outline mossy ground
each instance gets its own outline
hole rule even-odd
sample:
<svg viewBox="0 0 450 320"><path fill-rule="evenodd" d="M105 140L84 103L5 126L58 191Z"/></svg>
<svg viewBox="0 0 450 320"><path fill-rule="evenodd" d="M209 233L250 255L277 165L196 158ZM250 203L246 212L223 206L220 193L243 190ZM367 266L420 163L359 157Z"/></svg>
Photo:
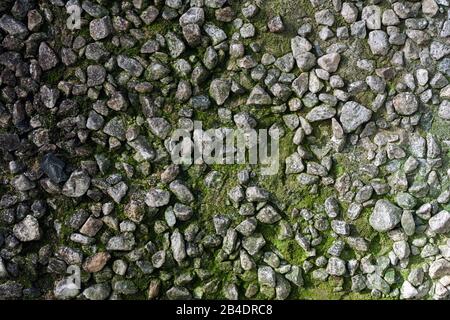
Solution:
<svg viewBox="0 0 450 320"><path fill-rule="evenodd" d="M241 165L204 165L190 167L182 177L195 192L194 220L209 232L214 232L212 217L219 214L229 216L232 221L232 225L236 225L244 219L230 202L227 192L237 185L236 176L239 171L246 168L252 169L259 174L257 166ZM305 208L323 212L323 204L326 198L333 194L332 186L320 187L318 192L312 193L310 187L299 186L295 175L285 175L284 170L284 160L297 149L292 142L293 133L287 130L280 143L280 169L277 175L269 176L259 176L259 185L272 193L271 200L287 221L296 222L289 214L294 208L301 209ZM262 44L262 51L255 56L268 52L279 57L290 51L290 39L297 34L297 29L305 17L314 24L314 10L309 0L275 0L263 2L261 10L253 22L258 33L266 28L267 21L278 14L282 16L287 31L280 34L266 33L257 40ZM350 278L344 280L332 278L325 282L314 281L309 273L305 278L305 287L299 288L293 287L289 299L371 299L368 293L349 293ZM267 242L265 249L277 249L288 263L301 266L308 257L294 239L278 240L278 226L259 224L258 229L264 236ZM218 261L217 253L206 252L201 267L207 270L223 285L232 280L238 283L241 289L256 281L256 271L240 274L236 280L230 271L231 261ZM384 255L392 246L392 241L385 235L374 232L368 223L369 209L365 209L354 223L357 234L371 240L370 251L374 256ZM242 97L231 97L225 106L234 111L250 111L257 116L258 128L267 128L275 123L282 124L281 116L273 115L269 108L257 108L245 105ZM87 207L71 201L58 201L58 209L53 217L63 223L60 238L44 238L42 243L47 243L55 247L66 244L72 230L65 225L65 221L75 210ZM85 69L91 62L79 60L75 66L65 69L61 65L43 75L43 81L49 85L56 86L60 80L67 80L72 78L77 67ZM355 67L354 57L343 56L340 67L341 74L349 81L363 80L366 75ZM354 173L360 164L338 154L334 156L335 163L331 171L333 177L338 177L345 173ZM169 31L179 30L179 25L159 20L144 28L145 40L152 39L158 34L164 35ZM163 212L159 212L154 216L145 218L143 224L148 226L148 233L139 235L139 246L150 240L160 244L165 240L154 231L154 218L162 220ZM220 123L215 111L210 109L206 111L195 111L195 119L202 121L205 129L217 127ZM129 56L145 56L140 53L141 41L131 48L119 48L105 40L105 48L113 54L125 54ZM184 106L171 98L174 89L165 95L164 113L170 113L169 118L174 126L176 119L175 112ZM355 48L355 57L373 58L366 40L350 39L346 42ZM139 274L134 282L143 293L125 298L146 298L145 293L150 279L156 276L156 272L150 275ZM324 146L330 134L328 125L316 125L313 134L315 142ZM449 124L437 119L433 124L431 132L444 140L448 137L450 130ZM213 169L222 174L222 183L215 188L207 187L203 177ZM140 165L132 157L130 152L125 156L117 156L127 148L123 146L118 153L111 152L110 159L114 163L123 161L136 167ZM316 248L319 255L325 255L334 238L325 231L322 243ZM356 95L355 100L368 106L374 98L374 94L369 91ZM202 57L205 50L188 48L181 56L187 59L192 55ZM153 181L137 174L139 179L134 179L132 183L148 186L154 186ZM77 97L77 101L83 111L89 110L91 103L86 97ZM203 85L207 86L211 79L225 72L225 66L219 65ZM123 205L118 205L114 213L121 220L126 219ZM230 23L217 23L230 36L234 31ZM193 269L175 266L171 271L176 275ZM376 68L387 66L388 58L375 60ZM354 258L356 253L346 248L342 256L346 259ZM35 281L44 282L43 286L51 287L52 278L44 277ZM165 163L154 164L155 174L159 174L164 167ZM89 37L88 27L84 26L77 34ZM207 297L222 299L224 295L219 291ZM106 151L98 144L91 152L100 153ZM413 267L421 262L417 257L412 257L410 263ZM70 242L71 246L87 253L84 247ZM335 23L340 26L345 24L339 14ZM113 0L99 1L110 8ZM136 106L131 106L129 114L137 114ZM344 290L337 292L334 288L343 284ZM311 40L320 42L316 35L311 35ZM233 1L233 6L237 8L241 1ZM194 286L204 284L203 281L196 280ZM104 244L99 243L98 250L104 250ZM213 16L213 10L208 10L207 17ZM56 49L61 48L61 41L57 41ZM448 163L448 150L443 159ZM346 211L346 204L342 203L342 212ZM23 250L35 250L31 245ZM29 285L29 281L25 278L23 283ZM405 278L407 274L402 272L401 276ZM307 112L303 110L299 113L303 115ZM56 123L56 115L51 122ZM265 298L258 294L255 298ZM176 225L182 230L186 227ZM249 44L250 40L243 42ZM65 158L70 159L70 154Z"/></svg>

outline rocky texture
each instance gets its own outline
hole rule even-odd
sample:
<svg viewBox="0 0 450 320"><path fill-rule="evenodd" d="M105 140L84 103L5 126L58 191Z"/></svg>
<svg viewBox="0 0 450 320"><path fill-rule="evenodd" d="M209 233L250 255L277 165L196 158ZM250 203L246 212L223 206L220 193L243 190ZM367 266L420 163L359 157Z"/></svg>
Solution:
<svg viewBox="0 0 450 320"><path fill-rule="evenodd" d="M450 59L448 1L321 1L317 0L247 1L205 0L115 1L5 0L0 7L0 299L344 299L450 299L450 222L449 205ZM266 175L262 142L258 146L259 156L244 163L229 162L218 164L197 158L179 162L171 158L177 145L173 133L182 128L187 136L199 136L199 120L204 130L214 129L225 137L230 129L240 129L249 137L255 128L278 138L279 164L273 175ZM66 5L82 5L81 27L68 30ZM238 155L238 148L221 144L211 154ZM82 274L78 285L69 275L79 267ZM208 145L197 141L195 145L185 144L186 149Z"/></svg>

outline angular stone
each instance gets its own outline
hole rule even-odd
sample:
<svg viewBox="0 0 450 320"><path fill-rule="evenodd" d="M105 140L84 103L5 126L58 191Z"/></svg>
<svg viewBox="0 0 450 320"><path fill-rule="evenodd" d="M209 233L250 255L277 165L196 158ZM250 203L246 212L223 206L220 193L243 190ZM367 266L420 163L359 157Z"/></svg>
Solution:
<svg viewBox="0 0 450 320"><path fill-rule="evenodd" d="M376 202L375 206L371 215L369 219L370 224L376 231L383 232L391 230L400 222L401 218L402 210L393 204L389 200L381 199Z"/></svg>
<svg viewBox="0 0 450 320"><path fill-rule="evenodd" d="M0 29L12 36L20 37L24 37L25 36L29 33L27 28L22 22L15 19L9 15L8 14L4 14L0 19Z"/></svg>
<svg viewBox="0 0 450 320"><path fill-rule="evenodd" d="M377 55L386 56L390 48L387 34L383 31L379 30L374 30L369 33L368 42L369 46L371 50L372 54Z"/></svg>
<svg viewBox="0 0 450 320"><path fill-rule="evenodd" d="M85 171L81 170L77 170L71 173L69 178L64 185L62 189L62 194L68 197L74 197L74 198L83 196L89 188L91 180L89 176Z"/></svg>
<svg viewBox="0 0 450 320"><path fill-rule="evenodd" d="M59 183L63 182L67 180L67 175L64 170L65 166L65 163L53 154L51 153L47 153L43 158L41 164L41 168L44 173L49 177L49 179L55 183Z"/></svg>
<svg viewBox="0 0 450 320"><path fill-rule="evenodd" d="M380 29L381 27L381 8L378 6L374 5L370 5L363 8L362 12L361 19L362 20L366 22L366 27L371 30Z"/></svg>
<svg viewBox="0 0 450 320"><path fill-rule="evenodd" d="M229 96L231 87L231 84L229 80L215 79L210 83L209 93L214 100L215 100L216 104L220 106L223 105Z"/></svg>
<svg viewBox="0 0 450 320"><path fill-rule="evenodd" d="M86 272L93 273L101 271L104 267L111 257L111 255L107 252L99 252L87 258L86 259L83 264L83 268Z"/></svg>
<svg viewBox="0 0 450 320"><path fill-rule="evenodd" d="M95 300L93 301L101 300L105 300L109 297L111 290L110 285L107 283L99 283L91 286L87 288L83 291L83 295L89 300Z"/></svg>
<svg viewBox="0 0 450 320"><path fill-rule="evenodd" d="M340 120L343 128L346 133L350 133L354 131L361 125L367 122L371 119L372 115L372 111L358 103L353 101L349 101L344 104L341 111Z"/></svg>
<svg viewBox="0 0 450 320"><path fill-rule="evenodd" d="M333 108L326 105L322 105L314 108L306 115L306 119L311 122L321 121L324 120L330 119L334 117L336 113L336 109Z"/></svg>
<svg viewBox="0 0 450 320"><path fill-rule="evenodd" d="M180 263L185 259L187 255L186 254L185 244L183 236L178 230L175 230L172 234L170 238L171 245L171 249L173 254L174 259L179 263Z"/></svg>
<svg viewBox="0 0 450 320"><path fill-rule="evenodd" d="M205 20L205 16L203 8L191 7L180 17L179 22L180 26L184 26L190 24L194 24L201 25L203 24Z"/></svg>
<svg viewBox="0 0 450 320"><path fill-rule="evenodd" d="M124 233L117 236L114 236L109 239L106 248L109 251L128 251L132 250L135 244L135 239L132 233Z"/></svg>
<svg viewBox="0 0 450 320"><path fill-rule="evenodd" d="M267 205L264 207L257 213L256 218L261 222L267 224L273 224L281 219L281 217L279 213L271 206Z"/></svg>
<svg viewBox="0 0 450 320"><path fill-rule="evenodd" d="M117 203L120 203L122 199L126 194L128 190L128 187L126 183L122 181L112 186L108 187L107 192L110 197Z"/></svg>
<svg viewBox="0 0 450 320"><path fill-rule="evenodd" d="M41 42L40 46L39 47L38 60L41 67L43 71L47 71L55 67L58 63L58 58L53 49L49 47L49 45L45 42Z"/></svg>
<svg viewBox="0 0 450 320"><path fill-rule="evenodd" d="M396 112L401 115L410 115L414 113L418 110L418 102L414 94L408 92L404 92L395 96L393 100L393 104Z"/></svg>
<svg viewBox="0 0 450 320"><path fill-rule="evenodd" d="M430 230L436 233L446 233L450 231L450 214L447 210L443 210L438 213L430 218L428 222Z"/></svg>
<svg viewBox="0 0 450 320"><path fill-rule="evenodd" d="M186 48L184 43L176 34L172 32L168 32L165 37L170 54L172 58L177 58L184 52Z"/></svg>
<svg viewBox="0 0 450 320"><path fill-rule="evenodd" d="M99 232L103 225L103 224L102 220L94 218L91 215L83 225L80 230L80 233L90 237L95 237L95 235Z"/></svg>
<svg viewBox="0 0 450 320"><path fill-rule="evenodd" d="M328 259L328 263L326 269L327 273L334 276L342 276L345 274L346 270L345 262L341 259L337 257L331 257Z"/></svg>
<svg viewBox="0 0 450 320"><path fill-rule="evenodd" d="M429 275L432 279L436 279L440 278L444 276L450 275L450 262L446 260L441 258L436 260L432 262L429 268Z"/></svg>
<svg viewBox="0 0 450 320"><path fill-rule="evenodd" d="M113 29L112 23L110 17L106 16L99 19L95 19L90 22L89 26L90 36L96 41L101 40L106 38L112 33Z"/></svg>
<svg viewBox="0 0 450 320"><path fill-rule="evenodd" d="M164 206L168 204L170 199L170 194L168 191L160 189L151 189L147 194L145 200L146 204L150 207L154 207L156 208Z"/></svg>
<svg viewBox="0 0 450 320"><path fill-rule="evenodd" d="M272 99L268 93L264 90L264 88L259 85L256 85L252 90L247 100L246 104L249 105L268 105L272 104Z"/></svg>
<svg viewBox="0 0 450 320"><path fill-rule="evenodd" d="M143 67L138 60L137 60L123 55L119 55L118 57L117 55L117 62L118 66L129 73L134 77L138 77L143 73L144 69Z"/></svg>
<svg viewBox="0 0 450 320"><path fill-rule="evenodd" d="M15 225L13 229L13 233L16 238L22 242L26 242L38 240L41 238L41 233L39 227L39 223L37 219L31 215L27 215L23 220Z"/></svg>
<svg viewBox="0 0 450 320"><path fill-rule="evenodd" d="M320 57L317 61L318 65L323 69L331 73L335 72L338 68L340 60L340 54L336 53L330 53Z"/></svg>

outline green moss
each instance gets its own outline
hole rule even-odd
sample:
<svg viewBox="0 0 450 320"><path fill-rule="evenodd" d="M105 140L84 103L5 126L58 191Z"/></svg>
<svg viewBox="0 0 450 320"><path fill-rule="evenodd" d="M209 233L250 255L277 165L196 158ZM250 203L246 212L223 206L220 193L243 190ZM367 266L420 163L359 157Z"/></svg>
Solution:
<svg viewBox="0 0 450 320"><path fill-rule="evenodd" d="M357 233L362 237L370 239L374 237L377 233L370 225L368 220L371 212L372 211L368 208L364 208L361 213L359 217L353 223L356 228Z"/></svg>
<svg viewBox="0 0 450 320"><path fill-rule="evenodd" d="M52 69L44 73L42 77L42 81L48 85L52 86L56 86L63 78L65 73L65 69L63 65L59 64L59 65Z"/></svg>
<svg viewBox="0 0 450 320"><path fill-rule="evenodd" d="M265 30L270 19L278 15L282 16L285 29L284 33L277 34L266 32L261 39L263 48L263 52L267 52L279 57L289 52L290 50L290 39L296 35L302 19L305 15L313 15L314 11L310 1L306 0L293 1L283 0L275 0L273 1L266 1L262 3L260 11L255 20L251 22L255 24L256 30Z"/></svg>
<svg viewBox="0 0 450 320"><path fill-rule="evenodd" d="M333 290L333 286L331 286L328 282L324 282L314 281L307 280L305 288L296 288L293 292L293 298L297 299L306 300L340 300L344 297L344 292L337 292Z"/></svg>
<svg viewBox="0 0 450 320"><path fill-rule="evenodd" d="M357 101L363 105L366 106L370 106L375 98L376 95L375 94L372 90L368 90L357 94L356 97L356 101Z"/></svg>
<svg viewBox="0 0 450 320"><path fill-rule="evenodd" d="M387 254L388 252L392 250L392 240L384 233L377 233L371 240L369 248L369 251L375 256L379 256Z"/></svg>

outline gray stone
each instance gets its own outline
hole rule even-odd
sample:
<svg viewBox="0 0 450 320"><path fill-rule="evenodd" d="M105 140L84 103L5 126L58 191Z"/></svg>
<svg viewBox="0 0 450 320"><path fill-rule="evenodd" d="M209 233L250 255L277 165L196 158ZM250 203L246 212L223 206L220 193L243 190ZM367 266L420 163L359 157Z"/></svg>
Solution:
<svg viewBox="0 0 450 320"><path fill-rule="evenodd" d="M171 300L188 300L192 298L192 296L189 291L185 288L184 287L180 287L174 286L175 287L171 287L166 293L168 299Z"/></svg>
<svg viewBox="0 0 450 320"><path fill-rule="evenodd" d="M286 166L285 173L288 174L293 174L302 172L305 168L303 164L302 159L298 153L293 153L293 154L287 157L285 161L286 162Z"/></svg>
<svg viewBox="0 0 450 320"><path fill-rule="evenodd" d="M382 232L391 230L400 222L401 218L402 210L390 202L390 201L383 199L377 201L374 208L369 220L370 225L377 231Z"/></svg>
<svg viewBox="0 0 450 320"><path fill-rule="evenodd" d="M41 238L41 233L39 227L39 223L37 219L31 215L27 215L23 220L15 225L13 229L14 236L19 240L23 242L26 242L38 240Z"/></svg>
<svg viewBox="0 0 450 320"><path fill-rule="evenodd" d="M108 298L110 294L111 290L110 285L107 283L98 283L100 284L95 284L85 289L82 294L89 300L104 300Z"/></svg>
<svg viewBox="0 0 450 320"><path fill-rule="evenodd" d="M432 17L436 15L439 9L439 7L436 2L435 0L423 0L422 3L422 10L423 14L428 16Z"/></svg>
<svg viewBox="0 0 450 320"><path fill-rule="evenodd" d="M90 36L96 41L101 40L106 38L112 33L113 29L112 23L110 17L106 16L101 18L92 20L89 25Z"/></svg>
<svg viewBox="0 0 450 320"><path fill-rule="evenodd" d="M154 135L161 139L165 139L170 132L172 128L170 124L166 119L159 117L154 117L147 119L148 124L151 131Z"/></svg>
<svg viewBox="0 0 450 320"><path fill-rule="evenodd" d="M256 229L257 225L257 221L256 219L252 217L245 220L236 226L236 231L237 231L243 235L246 236L250 236Z"/></svg>
<svg viewBox="0 0 450 320"><path fill-rule="evenodd" d="M269 31L273 33L278 33L284 31L285 28L281 17L280 16L276 16L269 20L268 25Z"/></svg>
<svg viewBox="0 0 450 320"><path fill-rule="evenodd" d="M172 234L170 238L171 248L174 259L179 263L180 263L187 257L186 252L184 239L182 234L177 230L175 230Z"/></svg>
<svg viewBox="0 0 450 320"><path fill-rule="evenodd" d="M447 210L443 210L438 213L430 218L428 222L430 230L436 233L446 233L450 231L450 214Z"/></svg>
<svg viewBox="0 0 450 320"><path fill-rule="evenodd" d="M135 245L135 239L132 233L127 232L122 234L121 234L110 238L107 243L106 248L109 251L128 251L132 250Z"/></svg>
<svg viewBox="0 0 450 320"><path fill-rule="evenodd" d="M213 45L216 45L222 42L227 39L227 36L225 32L221 29L215 25L210 23L208 23L203 26L204 30L212 40Z"/></svg>
<svg viewBox="0 0 450 320"><path fill-rule="evenodd" d="M448 56L450 53L450 45L437 41L433 41L430 46L430 56L435 60L439 60L446 56Z"/></svg>
<svg viewBox="0 0 450 320"><path fill-rule="evenodd" d="M316 58L314 54L310 52L301 52L296 55L294 55L297 65L300 71L304 72L305 71L310 71L316 64Z"/></svg>
<svg viewBox="0 0 450 320"><path fill-rule="evenodd" d="M128 190L128 187L126 183L122 181L112 186L108 187L107 192L110 197L117 203L120 203L122 199L126 194Z"/></svg>
<svg viewBox="0 0 450 320"><path fill-rule="evenodd" d="M410 115L414 113L418 110L418 103L416 98L413 93L404 92L395 96L393 100L393 104L396 112L400 114L401 115Z"/></svg>
<svg viewBox="0 0 450 320"><path fill-rule="evenodd" d="M265 239L264 239L263 235L258 233L259 234L254 234L250 236L246 237L242 240L242 245L245 250L252 256L256 255L262 248L266 243Z"/></svg>
<svg viewBox="0 0 450 320"><path fill-rule="evenodd" d="M33 189L34 187L35 189L35 184L27 178L24 174L20 174L12 179L11 184L17 191L28 191Z"/></svg>
<svg viewBox="0 0 450 320"><path fill-rule="evenodd" d="M80 288L75 284L71 278L64 278L55 283L54 291L53 292L56 298L62 300L70 299L75 297L79 294Z"/></svg>
<svg viewBox="0 0 450 320"><path fill-rule="evenodd" d="M60 90L52 88L46 85L45 85L40 88L40 98L42 102L47 108L51 109L55 107L60 94Z"/></svg>
<svg viewBox="0 0 450 320"><path fill-rule="evenodd" d="M174 214L179 221L187 221L192 217L193 213L193 212L192 208L186 205L180 203L176 203L174 206Z"/></svg>
<svg viewBox="0 0 450 320"><path fill-rule="evenodd" d="M113 283L113 289L116 293L126 295L132 295L138 292L138 288L136 286L133 281L129 280L120 280Z"/></svg>
<svg viewBox="0 0 450 320"><path fill-rule="evenodd" d="M408 281L414 286L418 286L422 284L424 279L424 272L422 267L418 267L420 268L416 268L412 269L408 276Z"/></svg>
<svg viewBox="0 0 450 320"><path fill-rule="evenodd" d="M264 88L259 85L256 85L252 90L247 100L246 104L249 105L268 105L272 104L272 99L268 93L266 92Z"/></svg>
<svg viewBox="0 0 450 320"><path fill-rule="evenodd" d="M144 69L143 67L138 60L137 60L123 55L119 55L118 57L117 55L117 62L118 66L129 73L134 77L138 77L143 73Z"/></svg>
<svg viewBox="0 0 450 320"><path fill-rule="evenodd" d="M65 163L53 154L52 153L48 153L42 158L41 167L42 170L49 178L51 180L55 183L59 183L63 182L67 180L67 176L64 170L65 166Z"/></svg>
<svg viewBox="0 0 450 320"><path fill-rule="evenodd" d="M378 6L374 5L370 5L363 8L361 16L361 20L365 21L366 23L366 27L371 30L378 29L382 28L381 27L381 8Z"/></svg>
<svg viewBox="0 0 450 320"><path fill-rule="evenodd" d="M350 24L355 22L357 20L358 16L358 8L352 3L348 2L344 2L342 5L341 14L342 16L345 21L346 22Z"/></svg>
<svg viewBox="0 0 450 320"><path fill-rule="evenodd" d="M151 160L155 158L156 154L155 150L153 149L147 139L143 136L138 136L137 138L131 141L128 141L128 144L145 160Z"/></svg>
<svg viewBox="0 0 450 320"><path fill-rule="evenodd" d="M268 191L259 187L255 186L251 186L246 189L246 197L249 202L263 202L267 200L268 200L270 195Z"/></svg>
<svg viewBox="0 0 450 320"><path fill-rule="evenodd" d="M104 67L99 65L89 65L87 69L87 78L88 76L87 85L90 87L102 85L104 83L106 76L106 71Z"/></svg>
<svg viewBox="0 0 450 320"><path fill-rule="evenodd" d="M229 96L231 88L231 84L229 80L218 79L214 79L211 83L209 89L209 93L211 96L215 101L218 106L223 105Z"/></svg>
<svg viewBox="0 0 450 320"><path fill-rule="evenodd" d="M179 22L180 25L183 26L191 24L203 25L203 24L205 20L205 16L203 8L191 7L180 17Z"/></svg>
<svg viewBox="0 0 450 320"><path fill-rule="evenodd" d="M371 50L372 54L377 55L386 56L390 48L387 34L383 31L379 30L374 30L369 33L368 42L369 46Z"/></svg>
<svg viewBox="0 0 450 320"><path fill-rule="evenodd" d="M19 148L20 144L20 140L18 135L17 134L3 133L1 134L0 135L0 149L6 151L13 151Z"/></svg>
<svg viewBox="0 0 450 320"><path fill-rule="evenodd" d="M334 23L335 22L335 18L333 13L332 11L328 9L324 9L315 13L315 19L317 23L323 25L331 27Z"/></svg>
<svg viewBox="0 0 450 320"><path fill-rule="evenodd" d="M192 193L181 181L177 180L175 180L169 184L169 187L171 191L177 198L180 202L187 204L191 203L194 199L194 197Z"/></svg>
<svg viewBox="0 0 450 320"><path fill-rule="evenodd" d="M450 120L450 102L449 100L445 100L440 103L438 111L438 116L445 120Z"/></svg>
<svg viewBox="0 0 450 320"><path fill-rule="evenodd" d="M186 48L184 43L176 34L172 32L168 32L165 37L170 54L172 58L177 58L184 52Z"/></svg>
<svg viewBox="0 0 450 320"><path fill-rule="evenodd" d="M4 14L0 19L0 29L12 36L17 37L23 37L27 35L29 33L27 28L22 22L15 19L9 15L8 14Z"/></svg>
<svg viewBox="0 0 450 320"><path fill-rule="evenodd" d="M354 292L360 292L362 291L367 287L365 277L361 274L360 274L353 276L351 279L352 282L351 289Z"/></svg>
<svg viewBox="0 0 450 320"><path fill-rule="evenodd" d="M342 276L345 274L346 270L345 262L341 259L337 257L330 257L327 264L326 271L329 274L335 276Z"/></svg>
<svg viewBox="0 0 450 320"><path fill-rule="evenodd" d="M64 185L62 189L62 194L68 197L72 197L77 198L82 196L86 193L89 188L91 180L88 174L83 170L77 170L71 173L69 178Z"/></svg>
<svg viewBox="0 0 450 320"><path fill-rule="evenodd" d="M276 275L273 269L269 266L262 266L258 268L258 281L260 285L265 286L263 285L268 286L274 288L276 285Z"/></svg>
<svg viewBox="0 0 450 320"><path fill-rule="evenodd" d="M47 71L54 68L58 63L59 60L53 49L49 47L49 45L45 42L41 42L40 46L39 47L38 60L41 67L43 71Z"/></svg>
<svg viewBox="0 0 450 320"><path fill-rule="evenodd" d="M418 291L409 281L405 280L402 285L400 290L401 294L401 297L404 299L411 299L415 298L418 294Z"/></svg>
<svg viewBox="0 0 450 320"><path fill-rule="evenodd" d="M354 131L361 125L367 122L371 119L372 115L372 111L358 103L353 101L349 101L344 104L341 111L340 120L343 128L346 133L350 133Z"/></svg>
<svg viewBox="0 0 450 320"><path fill-rule="evenodd" d="M340 60L340 54L338 53L330 53L320 57L317 61L318 65L323 69L331 73L335 72L338 68Z"/></svg>
<svg viewBox="0 0 450 320"><path fill-rule="evenodd" d="M331 227L334 232L339 235L348 236L350 233L350 225L345 222L346 221L338 220L332 220L331 223Z"/></svg>
<svg viewBox="0 0 450 320"><path fill-rule="evenodd" d="M441 258L434 261L431 264L428 272L431 279L436 279L440 278L444 276L450 275L450 262L446 260Z"/></svg>
<svg viewBox="0 0 450 320"><path fill-rule="evenodd" d="M146 80L154 81L159 80L165 77L170 73L170 69L166 66L158 62L152 62L146 70L145 76L146 75Z"/></svg>
<svg viewBox="0 0 450 320"><path fill-rule="evenodd" d="M388 294L390 291L390 286L381 276L376 273L372 273L367 276L367 285L369 289L374 289L380 291L385 294Z"/></svg>
<svg viewBox="0 0 450 320"><path fill-rule="evenodd" d="M302 273L302 269L298 266L293 265L292 267L291 265L291 269L287 274L286 272L285 278L291 282L298 287L302 287L304 284L303 276Z"/></svg>
<svg viewBox="0 0 450 320"><path fill-rule="evenodd" d="M415 223L414 218L410 210L404 210L401 219L401 225L406 234L406 235L411 236L415 233Z"/></svg>
<svg viewBox="0 0 450 320"><path fill-rule="evenodd" d="M151 5L144 10L140 16L140 17L144 23L144 24L149 25L154 22L157 18L159 14L159 11L157 7Z"/></svg>
<svg viewBox="0 0 450 320"><path fill-rule="evenodd" d="M306 119L311 122L321 121L325 120L330 119L335 116L336 112L337 111L333 108L329 106L325 105L321 105L314 108L306 115Z"/></svg>
<svg viewBox="0 0 450 320"><path fill-rule="evenodd" d="M261 222L267 224L273 224L278 221L281 220L281 216L272 206L268 205L266 205L257 213L256 218Z"/></svg>
<svg viewBox="0 0 450 320"><path fill-rule="evenodd" d="M114 137L122 141L126 140L126 132L124 123L121 117L117 116L107 122L103 129L103 132L110 136Z"/></svg>
<svg viewBox="0 0 450 320"><path fill-rule="evenodd" d="M155 189L148 190L150 191L146 194L145 203L150 207L154 207L156 208L164 206L168 204L170 199L170 194L168 191L154 188Z"/></svg>
<svg viewBox="0 0 450 320"><path fill-rule="evenodd" d="M408 258L410 254L410 248L408 242L404 240L400 241L398 241L394 242L393 247L393 251L397 257L401 260Z"/></svg>

